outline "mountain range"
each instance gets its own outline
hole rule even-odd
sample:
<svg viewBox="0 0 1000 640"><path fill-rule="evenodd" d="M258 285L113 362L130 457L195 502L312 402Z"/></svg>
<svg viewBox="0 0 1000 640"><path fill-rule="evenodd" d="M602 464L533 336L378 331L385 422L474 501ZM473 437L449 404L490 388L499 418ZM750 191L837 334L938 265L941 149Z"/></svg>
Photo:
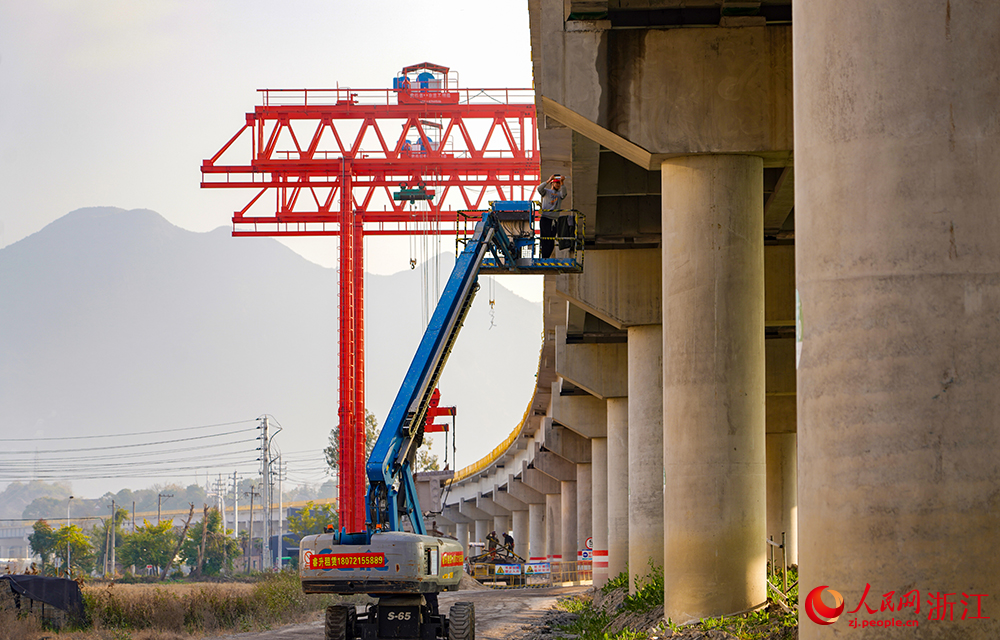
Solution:
<svg viewBox="0 0 1000 640"><path fill-rule="evenodd" d="M201 234L178 228L153 211L100 207L75 210L34 234L0 250L0 407L3 411L4 433L35 439L173 429L253 419L266 412L282 425L281 449L320 452L337 421L338 271L311 263L272 238L232 238L228 227ZM519 421L534 386L542 323L541 304L528 301L495 284L495 327L486 295L478 296L441 381L442 403L457 406L458 465L472 463L501 441ZM382 423L422 335L420 269L383 276L365 274L366 366L367 407ZM153 481L75 480L73 490L96 494L126 486L139 488ZM454 256L443 256L446 280ZM0 435L0 450L16 448ZM12 478L5 476L0 455L0 486ZM206 462L204 473L216 471Z"/></svg>

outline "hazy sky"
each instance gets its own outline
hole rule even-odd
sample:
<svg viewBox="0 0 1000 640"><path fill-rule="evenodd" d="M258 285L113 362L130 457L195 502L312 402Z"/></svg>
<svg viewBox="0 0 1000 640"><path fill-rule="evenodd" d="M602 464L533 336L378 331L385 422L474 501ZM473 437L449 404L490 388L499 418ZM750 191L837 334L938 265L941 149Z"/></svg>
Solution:
<svg viewBox="0 0 1000 640"><path fill-rule="evenodd" d="M456 69L462 87L528 87L532 85L527 0L411 2L382 0L369 2L323 1L264 2L257 0L178 1L174 0L35 0L0 3L0 248L15 243L71 211L90 206L152 209L184 229L202 232L229 225L231 217L252 195L236 190L200 190L200 162L214 154L235 133L258 102L257 88L387 88L402 67L427 60ZM387 274L409 268L408 240L366 239L366 271ZM337 246L333 238L289 240L288 245L308 259L328 267L336 266ZM507 276L502 283L530 300L541 301L541 277Z"/></svg>
<svg viewBox="0 0 1000 640"><path fill-rule="evenodd" d="M456 69L463 87L531 87L527 0L412 2L399 1L343 2L338 0L279 3L256 1L120 1L33 0L0 4L0 247L13 243L78 207L104 205L154 209L176 225L198 232L230 225L230 217L252 197L241 190L200 190L200 161L213 155L237 130L258 101L258 88L390 87L392 78L403 66L429 60ZM406 240L367 239L367 271L386 274L407 268L410 251ZM310 260L335 267L337 243L330 238L290 240L287 244ZM505 278L503 283L531 300L541 300L540 277Z"/></svg>

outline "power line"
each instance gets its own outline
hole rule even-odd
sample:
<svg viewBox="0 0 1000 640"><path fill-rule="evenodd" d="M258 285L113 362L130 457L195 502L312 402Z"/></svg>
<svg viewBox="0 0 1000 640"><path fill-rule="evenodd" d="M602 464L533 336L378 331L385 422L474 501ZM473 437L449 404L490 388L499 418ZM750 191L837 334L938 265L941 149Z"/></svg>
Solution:
<svg viewBox="0 0 1000 640"><path fill-rule="evenodd" d="M38 462L50 463L55 462L61 464L75 462L86 462L111 459L121 460L124 455L129 455L133 457L146 456L154 456L193 451L201 451L206 449L230 446L234 444L241 444L255 442L256 438L212 444L204 444L194 447L187 447L152 451L136 452L129 454L115 454L96 456L87 456L82 459L75 459L71 457L60 457L56 460L40 459L35 456L30 459L12 460L5 460L3 465L20 464L34 464ZM39 451L37 455L52 453L49 451L43 452ZM253 449L248 451L257 451Z"/></svg>
<svg viewBox="0 0 1000 640"><path fill-rule="evenodd" d="M150 446L218 437L249 431L256 430L256 427L249 428L201 436L194 436L186 438L145 443L139 443L127 445L115 445L103 447L95 447L71 449L51 450L45 450L44 453L72 453L86 451L94 451ZM27 451L0 451L0 455L33 455L44 452L29 450Z"/></svg>
<svg viewBox="0 0 1000 640"><path fill-rule="evenodd" d="M38 441L91 439L104 438L113 438L174 432L183 431L212 428L254 422L254 420L242 420L238 421L198 426L177 428L120 434L56 437L20 438L0 438L0 442Z"/></svg>
<svg viewBox="0 0 1000 640"><path fill-rule="evenodd" d="M107 467L116 468L140 465L144 466L153 465L176 464L199 460L211 459L216 461L220 464L228 464L235 456L244 459L249 455L255 455L256 449L230 452L226 452L181 458L172 458L160 460L128 460L122 461L120 457L117 462L108 462L94 465L90 460L70 460L53 467L40 467L33 462L27 460L4 463L4 468L23 469L64 470L71 471L75 469L96 470Z"/></svg>

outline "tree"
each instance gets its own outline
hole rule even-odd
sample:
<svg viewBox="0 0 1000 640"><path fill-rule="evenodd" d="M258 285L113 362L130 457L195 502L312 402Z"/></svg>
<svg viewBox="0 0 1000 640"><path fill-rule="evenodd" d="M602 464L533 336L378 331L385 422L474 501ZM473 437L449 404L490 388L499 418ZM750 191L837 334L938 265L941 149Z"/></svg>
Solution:
<svg viewBox="0 0 1000 640"><path fill-rule="evenodd" d="M329 468L328 473L333 473L339 469L340 452L339 449L339 426L332 428L329 438L329 444L324 450L324 454ZM373 414L366 409L365 414L365 459L368 459L375 444L378 434L378 425L377 420Z"/></svg>
<svg viewBox="0 0 1000 640"><path fill-rule="evenodd" d="M221 515L217 508L213 508L208 511L204 556L202 564L202 575L216 576L224 571L232 571L233 561L241 552L240 542L230 537L230 532L223 529ZM196 567L205 526L204 520L191 525L181 549L181 554L189 566Z"/></svg>
<svg viewBox="0 0 1000 640"><path fill-rule="evenodd" d="M56 551L57 539L57 534L45 520L37 520L33 526L33 533L28 536L29 542L33 552L41 557L43 574L47 564L51 564L53 555Z"/></svg>
<svg viewBox="0 0 1000 640"><path fill-rule="evenodd" d="M128 510L117 507L114 516L114 528L110 526L111 518L100 518L98 524L94 525L89 534L90 543L95 553L95 566L105 566L105 559L111 539L109 530L114 531L115 550L120 549L125 539L122 523L128 519ZM116 556L116 562L121 557Z"/></svg>
<svg viewBox="0 0 1000 640"><path fill-rule="evenodd" d="M431 439L425 435L422 444L416 455L414 471L431 471L439 469L438 457L430 452ZM330 431L329 444L323 451L329 468L328 472L331 473L339 469L339 425ZM378 422L374 415L366 409L365 428L366 433L365 460L369 458L378 436Z"/></svg>
<svg viewBox="0 0 1000 640"><path fill-rule="evenodd" d="M52 516L65 511L67 499L59 499L47 496L42 496L35 499L29 504L25 508L22 514L22 519L38 519Z"/></svg>
<svg viewBox="0 0 1000 640"><path fill-rule="evenodd" d="M150 565L157 567L165 566L171 559L176 543L176 535L173 529L173 519L166 519L156 525L144 519L143 525L136 527L135 532L122 535L123 540L117 548L116 560L124 566L133 565L143 567Z"/></svg>
<svg viewBox="0 0 1000 640"><path fill-rule="evenodd" d="M36 519L52 515L59 512L46 513L33 516L23 516L24 511L29 504L37 498L45 496L58 499L66 499L72 492L68 485L57 483L48 483L34 480L26 483L12 482L0 493L0 518L9 519L25 518Z"/></svg>
<svg viewBox="0 0 1000 640"><path fill-rule="evenodd" d="M439 470L439 464L438 457L429 450L432 443L431 439L425 435L423 443L417 451L414 467L414 471L435 471Z"/></svg>
<svg viewBox="0 0 1000 640"><path fill-rule="evenodd" d="M289 532L300 536L323 533L327 524L332 524L335 530L338 526L337 505L332 503L323 505L317 505L310 501L297 513L290 515L288 519Z"/></svg>
<svg viewBox="0 0 1000 640"><path fill-rule="evenodd" d="M56 540L55 553L64 560L63 566L69 568L76 567L77 571L72 573L90 573L94 567L94 553L88 537L78 525L70 525L61 527L56 533ZM71 552L67 563L67 551Z"/></svg>

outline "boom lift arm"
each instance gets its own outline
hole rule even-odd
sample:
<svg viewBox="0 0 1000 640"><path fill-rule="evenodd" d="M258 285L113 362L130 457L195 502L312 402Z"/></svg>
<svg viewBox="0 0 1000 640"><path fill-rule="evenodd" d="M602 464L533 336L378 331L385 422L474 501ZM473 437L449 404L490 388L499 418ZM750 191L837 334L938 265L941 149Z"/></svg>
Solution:
<svg viewBox="0 0 1000 640"><path fill-rule="evenodd" d="M305 593L366 593L380 599L363 614L356 614L353 607L333 606L327 612L326 640L397 638L468 640L474 639L474 610L471 603L455 603L450 621L438 612L437 593L457 589L463 570L463 549L457 541L427 535L413 475L414 456L422 441L426 415L435 388L476 294L479 273L533 273L578 272L582 270L582 221L576 211L571 257L540 259L535 257L535 204L529 201L499 201L483 214L457 261L388 415L367 464L366 530L305 536L300 543L300 575ZM409 521L412 532L404 531L403 518Z"/></svg>

